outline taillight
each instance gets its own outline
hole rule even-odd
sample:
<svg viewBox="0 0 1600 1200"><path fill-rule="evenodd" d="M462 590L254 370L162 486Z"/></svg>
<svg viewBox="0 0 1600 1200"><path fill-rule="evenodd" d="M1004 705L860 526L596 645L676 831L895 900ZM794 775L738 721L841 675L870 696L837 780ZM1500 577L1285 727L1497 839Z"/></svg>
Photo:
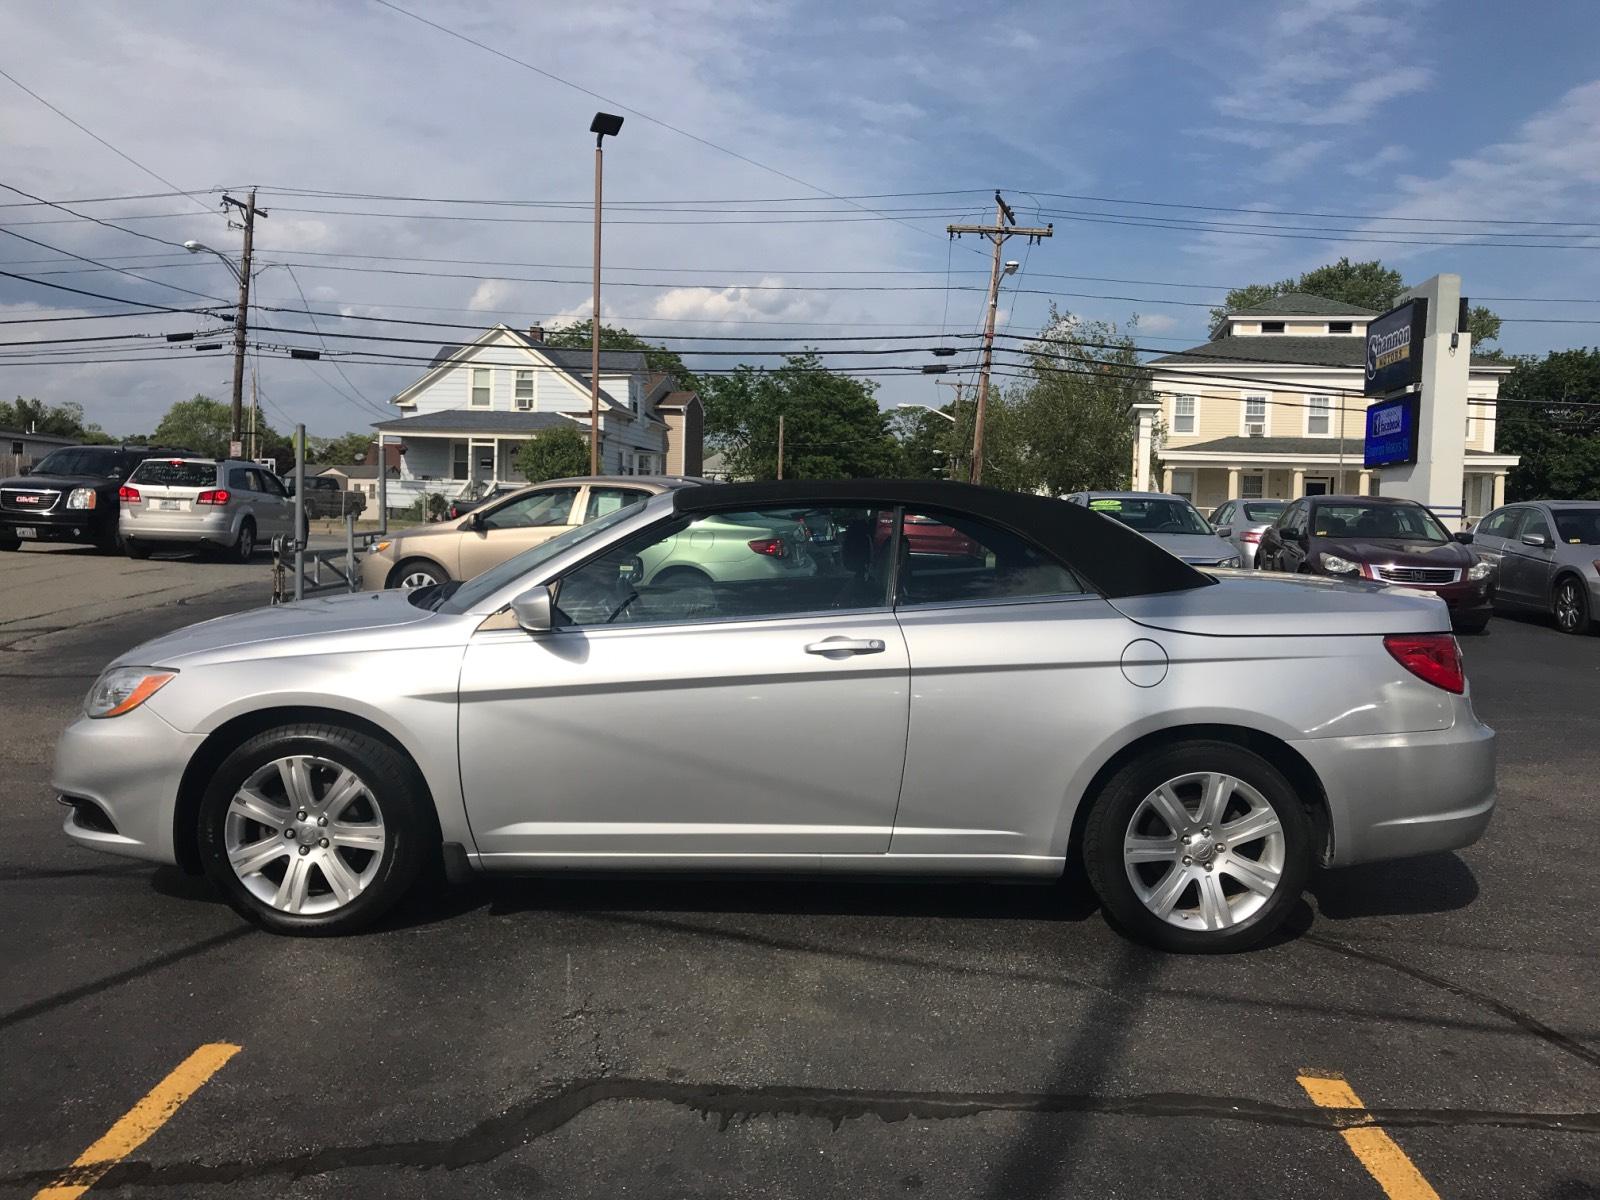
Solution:
<svg viewBox="0 0 1600 1200"><path fill-rule="evenodd" d="M1429 684L1455 694L1462 694L1466 686L1458 642L1453 635L1446 633L1427 633L1425 634L1387 635L1384 639L1385 649L1408 671Z"/></svg>
<svg viewBox="0 0 1600 1200"><path fill-rule="evenodd" d="M202 505L226 505L230 499L230 492L225 489L212 489L200 492L195 502Z"/></svg>
<svg viewBox="0 0 1600 1200"><path fill-rule="evenodd" d="M141 494L136 488L125 485L119 487L119 499L123 502L138 502L141 498Z"/></svg>
<svg viewBox="0 0 1600 1200"><path fill-rule="evenodd" d="M1262 531L1254 530L1247 530L1240 535L1242 541L1247 543L1256 544L1260 543L1262 536Z"/></svg>
<svg viewBox="0 0 1600 1200"><path fill-rule="evenodd" d="M784 540L778 536L772 538L751 540L747 543L750 550L758 554L776 558L783 558L787 556L788 548Z"/></svg>

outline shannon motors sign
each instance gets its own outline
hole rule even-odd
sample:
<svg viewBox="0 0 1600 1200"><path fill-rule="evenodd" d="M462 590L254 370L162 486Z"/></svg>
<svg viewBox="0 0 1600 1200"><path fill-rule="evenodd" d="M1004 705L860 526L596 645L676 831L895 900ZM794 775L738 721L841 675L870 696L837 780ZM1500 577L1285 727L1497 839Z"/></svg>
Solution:
<svg viewBox="0 0 1600 1200"><path fill-rule="evenodd" d="M1426 322L1427 303L1425 299L1414 299L1369 322L1366 337L1364 394L1369 396L1398 391L1421 381L1422 347Z"/></svg>

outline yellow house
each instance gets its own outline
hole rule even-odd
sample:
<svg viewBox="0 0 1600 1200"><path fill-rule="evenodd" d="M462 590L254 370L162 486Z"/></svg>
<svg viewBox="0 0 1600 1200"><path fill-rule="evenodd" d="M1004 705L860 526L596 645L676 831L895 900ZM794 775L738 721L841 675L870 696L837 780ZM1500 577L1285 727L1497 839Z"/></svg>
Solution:
<svg viewBox="0 0 1600 1200"><path fill-rule="evenodd" d="M1166 430L1159 446L1163 489L1190 499L1203 513L1230 498L1295 498L1308 494L1378 494L1378 473L1363 469L1366 400L1363 396L1366 324L1379 313L1304 293L1286 293L1254 307L1228 313L1207 344L1152 360L1152 385ZM1493 358L1471 357L1462 510L1473 521L1504 502L1505 477L1520 457L1496 452L1496 404L1500 382L1512 367Z"/></svg>

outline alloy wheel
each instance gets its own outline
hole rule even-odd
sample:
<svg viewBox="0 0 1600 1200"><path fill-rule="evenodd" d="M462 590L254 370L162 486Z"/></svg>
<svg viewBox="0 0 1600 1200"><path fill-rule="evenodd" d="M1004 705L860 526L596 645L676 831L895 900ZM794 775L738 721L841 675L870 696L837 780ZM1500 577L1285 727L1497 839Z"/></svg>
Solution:
<svg viewBox="0 0 1600 1200"><path fill-rule="evenodd" d="M240 882L259 901L285 913L311 915L335 911L354 901L377 876L387 841L381 810L366 783L351 769L321 756L293 755L270 761L253 772L235 792L226 813L222 838L227 859Z"/></svg>
<svg viewBox="0 0 1600 1200"><path fill-rule="evenodd" d="M1136 808L1124 834L1123 856L1126 874L1138 899L1154 915L1172 926L1194 930L1223 930L1235 926L1257 914L1277 891L1286 860L1287 842L1277 813L1260 792L1241 779L1217 771L1180 775L1153 789Z"/></svg>
<svg viewBox="0 0 1600 1200"><path fill-rule="evenodd" d="M430 571L419 568L408 572L400 578L399 587L405 590L412 590L437 584L440 580Z"/></svg>
<svg viewBox="0 0 1600 1200"><path fill-rule="evenodd" d="M1577 584L1570 579L1562 582L1556 591L1554 614L1558 627L1564 632L1571 633L1577 629L1582 619L1581 599Z"/></svg>

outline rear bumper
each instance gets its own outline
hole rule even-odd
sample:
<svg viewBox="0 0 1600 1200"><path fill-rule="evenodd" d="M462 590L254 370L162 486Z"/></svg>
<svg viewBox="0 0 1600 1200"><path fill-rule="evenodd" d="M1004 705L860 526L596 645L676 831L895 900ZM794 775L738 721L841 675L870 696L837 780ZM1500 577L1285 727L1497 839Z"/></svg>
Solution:
<svg viewBox="0 0 1600 1200"><path fill-rule="evenodd" d="M1293 743L1321 778L1327 796L1332 823L1332 865L1337 866L1435 853L1468 846L1480 838L1490 822L1495 800L1495 731L1479 723L1463 700L1464 714L1451 729L1431 732L1306 740Z"/></svg>
<svg viewBox="0 0 1600 1200"><path fill-rule="evenodd" d="M201 542L230 545L237 539L237 523L233 514L225 510L209 513L159 513L145 512L136 516L124 511L120 519L120 530L124 538L155 542Z"/></svg>

